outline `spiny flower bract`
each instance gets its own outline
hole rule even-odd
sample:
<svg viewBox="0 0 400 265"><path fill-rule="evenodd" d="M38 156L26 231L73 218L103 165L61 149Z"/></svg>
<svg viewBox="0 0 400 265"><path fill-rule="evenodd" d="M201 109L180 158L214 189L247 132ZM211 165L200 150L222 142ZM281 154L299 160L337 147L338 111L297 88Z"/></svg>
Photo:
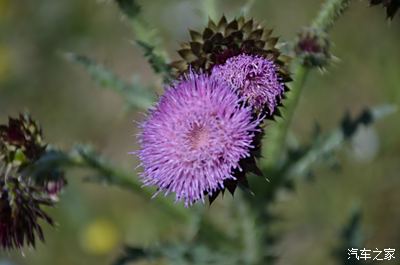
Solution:
<svg viewBox="0 0 400 265"><path fill-rule="evenodd" d="M275 112L282 98L282 96L285 91L285 87L277 72L278 68L273 61L264 58L260 56L241 54L241 55L228 59L225 64L213 67L212 76L223 82L227 83L233 90L246 100L247 103L257 111L265 110L266 114L271 115Z"/></svg>
<svg viewBox="0 0 400 265"><path fill-rule="evenodd" d="M40 126L27 114L20 114L18 118L9 118L8 125L0 125L0 158L4 163L12 165L14 167L23 167L36 160L45 152L46 146L42 139L42 132Z"/></svg>
<svg viewBox="0 0 400 265"><path fill-rule="evenodd" d="M42 192L22 179L10 176L5 180L0 179L0 248L7 250L19 249L25 246L25 245L35 247L37 237L42 241L44 241L44 237L42 228L40 224L40 220L44 221L53 226L53 221L42 208L42 206L52 206L53 202L49 197L43 197Z"/></svg>
<svg viewBox="0 0 400 265"><path fill-rule="evenodd" d="M223 16L217 23L210 19L206 28L200 32L190 30L191 40L181 44L181 48L178 53L182 59L171 63L171 67L176 76L187 73L192 69L209 73L214 66L223 64L230 58L244 53L254 55L258 55L270 60L274 61L276 65L279 65L279 73L283 81L287 82L291 81L288 65L290 58L281 54L281 52L277 47L278 38L271 36L273 30L265 27L252 19L247 20L243 16L229 21Z"/></svg>
<svg viewBox="0 0 400 265"><path fill-rule="evenodd" d="M252 114L252 109L242 104L243 100L226 85L206 75L191 73L168 88L156 106L149 114L146 121L142 124L139 139L141 149L138 153L144 172L140 175L145 185L155 185L158 189L158 193L163 191L167 194L171 192L176 194L176 201L184 200L186 207L199 200L204 201L204 197L224 189L224 180L235 180L234 171L241 170L239 164L240 160L250 156L254 136L259 130L260 119L254 118Z"/></svg>
<svg viewBox="0 0 400 265"><path fill-rule="evenodd" d="M43 135L40 125L27 113L20 114L18 118L9 117L8 124L0 124L0 163L16 171L17 175L21 175L25 169L31 166L47 153L48 149L48 145L43 140ZM41 171L41 175L32 179L37 186L45 188L47 192L55 197L67 183L63 171L56 167L52 167Z"/></svg>
<svg viewBox="0 0 400 265"><path fill-rule="evenodd" d="M48 153L47 144L43 142L41 129L38 123L33 120L29 114L22 114L17 118L9 118L8 124L0 124L0 249L8 250L19 249L25 246L34 247L37 240L45 241L41 224L43 220L53 226L53 221L44 210L42 206L53 206L58 197L59 193L66 183L64 176L64 172L57 166L42 168L36 173L34 169L36 163Z"/></svg>

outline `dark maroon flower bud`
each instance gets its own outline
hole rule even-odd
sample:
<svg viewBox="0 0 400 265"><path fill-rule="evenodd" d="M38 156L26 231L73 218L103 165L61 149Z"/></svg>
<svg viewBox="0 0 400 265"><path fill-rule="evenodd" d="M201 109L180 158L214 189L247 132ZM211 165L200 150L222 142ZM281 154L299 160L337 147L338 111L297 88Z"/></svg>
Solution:
<svg viewBox="0 0 400 265"><path fill-rule="evenodd" d="M304 28L298 35L295 45L294 50L298 58L300 58L302 64L308 67L317 67L322 68L326 66L329 62L332 57L330 53L330 42L326 33L317 29L313 28Z"/></svg>
<svg viewBox="0 0 400 265"><path fill-rule="evenodd" d="M35 187L26 182L20 178L8 176L6 180L0 178L0 248L7 250L19 249L25 246L30 246L35 247L37 239L44 241L44 237L42 228L38 221L42 220L53 226L53 220L46 214L42 208L44 206L52 206L53 202L48 197Z"/></svg>
<svg viewBox="0 0 400 265"><path fill-rule="evenodd" d="M31 118L29 114L20 114L18 118L12 118L10 117L7 125L0 125L0 163L4 164L8 168L9 168L19 175L26 175L25 169L31 166L44 155L46 154L47 145L43 140L42 131L38 123ZM64 173L57 168L50 168L41 172L40 176L27 176L37 187L42 189L54 198L56 198L56 196L66 184Z"/></svg>
<svg viewBox="0 0 400 265"><path fill-rule="evenodd" d="M8 125L0 125L0 159L6 164L20 169L30 164L38 159L45 152L46 146L42 139L42 131L38 124L27 114L20 114L19 119L9 118Z"/></svg>

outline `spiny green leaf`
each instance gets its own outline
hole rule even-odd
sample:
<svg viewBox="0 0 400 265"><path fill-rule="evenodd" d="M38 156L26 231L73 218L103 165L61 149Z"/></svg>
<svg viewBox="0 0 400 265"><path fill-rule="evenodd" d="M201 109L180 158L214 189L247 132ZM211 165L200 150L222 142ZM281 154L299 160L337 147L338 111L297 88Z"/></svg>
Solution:
<svg viewBox="0 0 400 265"><path fill-rule="evenodd" d="M157 30L153 28L144 20L142 16L139 16L141 9L140 5L137 2L137 0L115 0L122 11L125 14L130 18L132 25L133 31L135 35L136 42L144 51L144 55L148 60L151 66L155 73L162 75L165 82L170 81L171 73L170 68L165 59L163 55L165 53L160 47L161 40L160 39Z"/></svg>
<svg viewBox="0 0 400 265"><path fill-rule="evenodd" d="M351 130L343 128L343 121L340 126L329 133L319 133L312 138L313 142L307 145L297 147L289 152L287 158L283 163L281 167L262 167L263 174L269 177L270 183L266 186L254 182L252 186L256 195L255 199L259 200L262 196L264 201L268 202L269 204L273 202L278 191L282 189L293 189L295 184L294 182L295 178L305 179L309 174L313 166L318 162L332 161L332 156L336 150L340 148L345 142L353 137L360 125L370 125L374 122L396 111L396 107L392 105L384 105L365 110L354 119L349 118L345 125L351 127Z"/></svg>
<svg viewBox="0 0 400 265"><path fill-rule="evenodd" d="M45 152L36 162L29 166L25 168L22 172L22 174L28 176L33 179L37 183L42 183L49 180L56 181L64 178L64 174L63 169L65 166L72 165L73 163L68 156L68 155L58 150L52 149Z"/></svg>
<svg viewBox="0 0 400 265"><path fill-rule="evenodd" d="M149 257L150 256L148 252L142 248L130 247L129 248L128 246L124 248L124 250L123 254L119 257L117 259L113 264L114 265L123 265L127 264L131 262L136 262Z"/></svg>
<svg viewBox="0 0 400 265"><path fill-rule="evenodd" d="M351 0L326 0L321 8L321 10L317 17L314 21L312 25L314 27L319 29L323 31L327 31L333 26L336 21L348 8L351 2Z"/></svg>
<svg viewBox="0 0 400 265"><path fill-rule="evenodd" d="M79 145L74 148L73 152L77 154L86 166L92 169L96 172L96 176L89 178L85 178L87 180L105 183L109 185L115 185L120 187L125 188L138 193L145 193L140 184L131 174L127 174L117 169L108 161L103 157L98 154L93 148L89 146Z"/></svg>
<svg viewBox="0 0 400 265"><path fill-rule="evenodd" d="M184 244L163 244L146 249L133 247L126 247L123 254L112 264L115 265L124 265L131 264L131 262L135 262L143 260L156 260L161 259L166 260L168 264L181 265L202 265L206 264L213 265L237 265L242 264L239 258L235 255L227 255L227 253L220 253L216 250L212 250L204 245L191 243Z"/></svg>
<svg viewBox="0 0 400 265"><path fill-rule="evenodd" d="M68 61L82 65L96 83L100 86L104 88L110 89L122 95L125 100L130 107L147 110L152 105L155 100L155 96L150 88L144 86L137 82L131 84L127 84L104 66L98 63L92 59L86 56L80 55L73 53L66 53L65 57Z"/></svg>
<svg viewBox="0 0 400 265"><path fill-rule="evenodd" d="M144 55L150 64L155 73L162 74L164 78L164 81L167 82L171 80L171 69L169 65L166 61L165 58L155 52L155 47L150 44L140 40L137 40L136 43L141 47L144 52Z"/></svg>
<svg viewBox="0 0 400 265"><path fill-rule="evenodd" d="M307 150L295 161L287 161L289 170L286 172L290 176L304 176L309 173L310 168L318 161L320 161L342 146L345 141L351 139L355 134L360 126L369 126L374 122L396 111L396 107L392 105L385 105L366 109L355 118L353 119L346 113L339 127L331 132L330 134L322 135L314 140L309 147L302 147L302 150Z"/></svg>
<svg viewBox="0 0 400 265"><path fill-rule="evenodd" d="M338 264L351 265L358 265L364 262L357 260L354 256L349 259L348 250L352 248L360 249L365 246L364 243L364 237L361 230L361 225L362 217L361 210L358 206L352 209L348 222L345 224L340 232L339 244L332 253L338 262Z"/></svg>

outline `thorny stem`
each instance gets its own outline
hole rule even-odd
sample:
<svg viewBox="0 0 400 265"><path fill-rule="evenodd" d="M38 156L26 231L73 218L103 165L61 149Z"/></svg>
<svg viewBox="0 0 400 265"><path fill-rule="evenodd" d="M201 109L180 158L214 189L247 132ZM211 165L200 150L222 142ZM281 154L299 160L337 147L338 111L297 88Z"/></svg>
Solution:
<svg viewBox="0 0 400 265"><path fill-rule="evenodd" d="M273 141L270 142L269 148L266 159L269 167L277 168L281 167L280 162L285 154L288 131L289 131L293 117L303 90L304 85L311 69L297 63L294 68L294 81L291 86L291 90L286 101L284 102L285 108L283 111L283 120L280 121L272 132ZM328 31L347 8L351 0L326 0L312 26L324 31ZM250 235L255 234L254 227L252 233L248 231L244 231L245 233L249 233L245 238L250 239L246 243L259 246L265 244L265 240L269 235L263 235L264 238L258 238ZM259 223L259 229L262 229L266 224L265 220L262 220L264 212L258 212L259 208L252 204L252 209L254 214L254 221Z"/></svg>
<svg viewBox="0 0 400 265"><path fill-rule="evenodd" d="M312 145L307 152L307 153L303 155L301 159L294 163L286 172L287 178L290 178L307 175L306 174L311 165L325 156L331 153L337 149L342 145L344 141L349 139L354 136L357 131L355 128L352 133L345 133L343 126L341 126L333 131L329 134L325 136L315 140ZM371 117L369 121L364 120L359 118L352 122L351 127L358 128L361 126L367 126L371 123L383 118L397 111L397 107L393 105L381 105L369 109L361 114L367 113Z"/></svg>
<svg viewBox="0 0 400 265"><path fill-rule="evenodd" d="M295 66L295 71L294 81L291 87L291 91L288 98L284 103L285 107L283 110L283 118L276 128L274 142L268 147L272 149L268 153L267 159L270 159L267 165L274 166L280 166L278 165L285 153L288 131L290 129L291 123L301 95L307 77L311 69L299 64ZM326 0L315 20L312 22L312 26L323 31L328 31L334 24L349 6L351 0Z"/></svg>
<svg viewBox="0 0 400 265"><path fill-rule="evenodd" d="M260 260L261 253L260 252L260 237L257 233L257 228L256 217L249 207L245 200L242 196L243 195L239 193L235 195L239 197L237 197L237 202L236 204L239 223L241 232L241 237L243 252L241 256L243 264L251 265L258 264Z"/></svg>
<svg viewBox="0 0 400 265"><path fill-rule="evenodd" d="M123 170L119 169L104 161L99 160L94 157L89 157L93 155L91 154L80 155L73 153L68 156L71 165L78 167L91 169L96 171L103 177L108 178L110 183L117 186L126 188L136 194L142 195L143 198L151 198L152 196L151 192L146 189L143 189L141 185L137 182L133 176L127 172ZM176 207L173 203L161 196L154 198L155 202L155 205L159 207L168 213L183 221L187 221L190 217L187 211L178 207Z"/></svg>
<svg viewBox="0 0 400 265"><path fill-rule="evenodd" d="M313 22L311 27L317 28L325 32L331 29L331 28L337 20L349 6L352 0L327 0L321 9L321 11Z"/></svg>
<svg viewBox="0 0 400 265"><path fill-rule="evenodd" d="M92 152L84 152L71 152L68 156L70 165L83 168L87 168L98 172L99 175L105 178L105 182L109 182L108 184L117 186L122 188L126 188L145 199L151 198L153 193L148 190L143 188L142 186L131 173L125 171L115 167L110 163L98 158L96 154ZM192 221L192 213L186 209L173 203L170 199L161 195L154 198L154 205L166 213L174 217L176 221L188 223ZM202 226L208 230L213 232L214 236L221 238L219 239L227 240L227 236L219 229L215 227L212 223L205 219L202 222Z"/></svg>
<svg viewBox="0 0 400 265"><path fill-rule="evenodd" d="M158 33L155 29L151 27L140 17L136 17L131 20L132 28L135 35L135 39L137 43L143 43L150 46L154 49L152 52L155 56L159 57L163 64L166 64L167 61L169 61L168 54L161 44L161 40ZM167 71L160 72L164 80L168 80L170 77L170 73L171 72ZM154 66L150 63L153 68L154 70Z"/></svg>
<svg viewBox="0 0 400 265"><path fill-rule="evenodd" d="M302 65L298 65L295 71L294 77L294 81L292 85L287 99L284 104L285 108L283 116L283 120L276 124L275 131L271 132L276 134L270 136L274 137L274 144L272 144L267 148L269 148L267 157L268 161L267 162L269 166L277 167L281 166L278 164L282 159L285 152L287 135L297 106L306 80L309 73L309 69Z"/></svg>

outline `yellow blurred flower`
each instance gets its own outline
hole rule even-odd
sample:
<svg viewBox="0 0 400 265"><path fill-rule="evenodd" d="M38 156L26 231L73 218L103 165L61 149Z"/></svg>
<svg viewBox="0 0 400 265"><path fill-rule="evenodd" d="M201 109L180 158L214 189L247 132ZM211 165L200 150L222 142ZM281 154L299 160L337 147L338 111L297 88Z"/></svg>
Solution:
<svg viewBox="0 0 400 265"><path fill-rule="evenodd" d="M86 227L82 235L82 248L90 254L99 255L107 254L114 249L117 245L119 241L120 237L119 233L116 227L113 223L108 220L102 219L97 219Z"/></svg>

